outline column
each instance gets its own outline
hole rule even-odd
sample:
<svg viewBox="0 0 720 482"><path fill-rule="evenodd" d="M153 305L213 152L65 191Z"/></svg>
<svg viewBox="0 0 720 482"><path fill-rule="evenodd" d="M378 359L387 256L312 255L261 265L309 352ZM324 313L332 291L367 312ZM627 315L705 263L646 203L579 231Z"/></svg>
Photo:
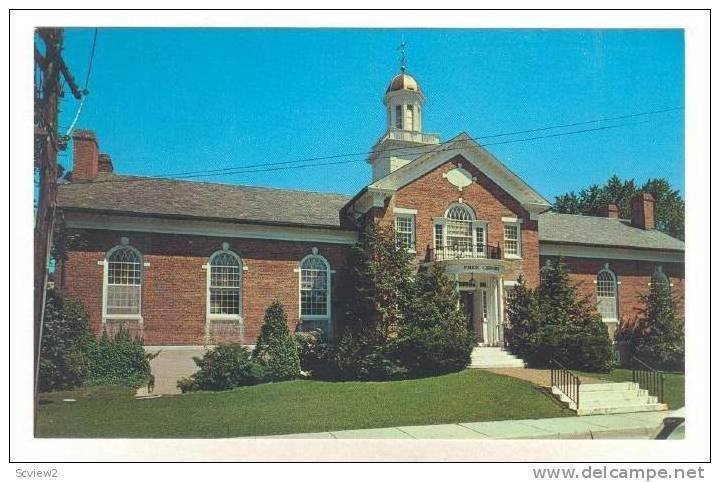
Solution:
<svg viewBox="0 0 720 482"><path fill-rule="evenodd" d="M499 325L498 336L499 340L498 340L501 345L504 345L504 286L504 282L501 276L498 281L498 287L499 297L498 301L499 311L498 318L499 322L498 327Z"/></svg>

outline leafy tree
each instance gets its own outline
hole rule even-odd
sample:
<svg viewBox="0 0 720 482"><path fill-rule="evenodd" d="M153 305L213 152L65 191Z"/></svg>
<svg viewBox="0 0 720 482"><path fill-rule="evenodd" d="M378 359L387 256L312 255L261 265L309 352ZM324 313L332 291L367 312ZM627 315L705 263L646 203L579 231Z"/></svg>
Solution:
<svg viewBox="0 0 720 482"><path fill-rule="evenodd" d="M628 219L631 215L631 199L637 192L650 192L656 200L655 207L656 228L679 239L684 239L684 201L677 190L673 190L667 179L657 178L650 179L638 188L632 179L623 181L617 175L613 175L604 186L592 185L577 192L570 192L556 197L553 209L558 213L577 214L596 216L609 204L617 204L620 217Z"/></svg>
<svg viewBox="0 0 720 482"><path fill-rule="evenodd" d="M654 276L649 288L648 293L640 296L644 306L642 313L635 325L632 335L632 339L636 355L641 359L658 368L674 370L682 370L684 366L684 321L678 316L676 304L672 297L671 288L666 278L659 280Z"/></svg>
<svg viewBox="0 0 720 482"><path fill-rule="evenodd" d="M357 333L363 332L363 337L368 338L375 344L384 344L389 340L396 337L403 320L407 305L412 301L411 294L412 278L411 255L404 249L397 246L394 230L388 227L382 227L372 222L368 222L362 232L359 241L351 250L348 264L351 268L349 278L349 285L354 287L355 293L349 299L345 315L345 329Z"/></svg>
<svg viewBox="0 0 720 482"><path fill-rule="evenodd" d="M607 329L596 310L587 297L579 297L575 286L571 282L565 265L556 259L544 269L540 285L535 289L528 288L524 283L520 283L516 292L509 296L509 319L510 325L507 331L506 338L512 350L521 355L530 366L546 367L553 358L570 368L591 371L606 371L610 369L612 360L612 351Z"/></svg>
<svg viewBox="0 0 720 482"><path fill-rule="evenodd" d="M266 310L262 328L252 356L266 369L266 379L276 381L297 378L300 374L300 360L297 341L289 332L287 316L281 303L275 299Z"/></svg>
<svg viewBox="0 0 720 482"><path fill-rule="evenodd" d="M468 328L466 319L459 305L459 298L454 282L449 279L441 266L434 264L431 268L420 270L415 279L414 288L414 302L409 304L404 323L394 344L396 352L402 364L414 375L427 375L444 373L460 370L466 367L470 361L470 355L475 344L474 337Z"/></svg>
<svg viewBox="0 0 720 482"><path fill-rule="evenodd" d="M66 389L81 385L85 377L84 366L82 359L82 346L93 338L89 331L87 314L81 303L65 297L60 292L48 289L47 296L40 354L40 361L39 386L41 390Z"/></svg>
<svg viewBox="0 0 720 482"><path fill-rule="evenodd" d="M204 390L225 390L241 386L254 385L260 383L264 378L265 373L263 368L251 355L250 351L245 347L239 344L221 344L209 350L201 357L192 357L199 369L189 377L178 380L177 385L183 393L191 391Z"/></svg>

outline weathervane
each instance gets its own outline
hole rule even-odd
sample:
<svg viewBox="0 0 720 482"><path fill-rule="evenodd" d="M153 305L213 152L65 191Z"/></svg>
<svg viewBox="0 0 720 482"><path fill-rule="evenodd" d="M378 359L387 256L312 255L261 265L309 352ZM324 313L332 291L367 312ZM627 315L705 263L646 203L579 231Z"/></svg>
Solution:
<svg viewBox="0 0 720 482"><path fill-rule="evenodd" d="M407 71L406 70L406 43L404 40L404 35L403 37L400 44L398 48L399 49L401 53L400 62L400 70L403 72Z"/></svg>

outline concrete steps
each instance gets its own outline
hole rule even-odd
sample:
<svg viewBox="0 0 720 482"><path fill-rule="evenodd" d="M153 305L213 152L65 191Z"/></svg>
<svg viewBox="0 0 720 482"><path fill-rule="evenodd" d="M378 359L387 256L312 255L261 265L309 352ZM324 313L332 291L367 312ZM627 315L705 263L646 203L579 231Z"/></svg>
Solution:
<svg viewBox="0 0 720 482"><path fill-rule="evenodd" d="M482 347L478 346L473 349L471 356L471 361L467 368L478 368L482 369L491 368L525 368L525 362L500 347Z"/></svg>
<svg viewBox="0 0 720 482"><path fill-rule="evenodd" d="M641 412L660 411L668 409L667 405L658 402L657 397L649 395L647 390L641 389L638 384L630 382L620 382L618 383L600 383L594 384L588 383L580 385L579 401L579 410L574 402L556 387L552 387L552 392L557 398L571 409L576 411L578 415L594 415Z"/></svg>

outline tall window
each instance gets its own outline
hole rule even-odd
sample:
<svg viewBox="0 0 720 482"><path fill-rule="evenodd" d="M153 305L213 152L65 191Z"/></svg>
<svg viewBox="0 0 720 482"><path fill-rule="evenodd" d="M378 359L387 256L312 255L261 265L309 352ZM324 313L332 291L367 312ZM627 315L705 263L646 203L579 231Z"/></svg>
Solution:
<svg viewBox="0 0 720 482"><path fill-rule="evenodd" d="M603 321L618 321L617 302L617 283L615 274L606 267L597 274L596 286L597 294L597 308L602 317Z"/></svg>
<svg viewBox="0 0 720 482"><path fill-rule="evenodd" d="M142 257L138 251L129 246L120 246L109 251L106 260L106 288L105 315L118 317L125 316L139 316L141 312L141 298L143 267Z"/></svg>
<svg viewBox="0 0 720 482"><path fill-rule="evenodd" d="M402 247L410 251L415 251L415 216L411 214L395 215L395 222L396 238L398 246Z"/></svg>
<svg viewBox="0 0 720 482"><path fill-rule="evenodd" d="M230 251L224 250L214 253L209 261L208 288L208 314L212 317L236 317L241 315L242 293L242 265L238 256Z"/></svg>
<svg viewBox="0 0 720 482"><path fill-rule="evenodd" d="M474 215L469 208L464 205L456 204L449 208L446 214L446 248L459 253L468 252L472 250L473 242L473 225Z"/></svg>
<svg viewBox="0 0 720 482"><path fill-rule="evenodd" d="M655 270L651 277L651 283L658 285L670 286L669 280L666 274L662 271L662 266L656 266Z"/></svg>
<svg viewBox="0 0 720 482"><path fill-rule="evenodd" d="M403 119L402 106L398 104L395 108L395 127L398 129L402 129L402 123Z"/></svg>
<svg viewBox="0 0 720 482"><path fill-rule="evenodd" d="M506 257L520 257L520 231L518 223L504 223L504 251Z"/></svg>
<svg viewBox="0 0 720 482"><path fill-rule="evenodd" d="M328 318L330 314L330 268L326 260L322 257L318 255L310 255L303 259L300 264L300 314L302 318L309 319L319 319Z"/></svg>

